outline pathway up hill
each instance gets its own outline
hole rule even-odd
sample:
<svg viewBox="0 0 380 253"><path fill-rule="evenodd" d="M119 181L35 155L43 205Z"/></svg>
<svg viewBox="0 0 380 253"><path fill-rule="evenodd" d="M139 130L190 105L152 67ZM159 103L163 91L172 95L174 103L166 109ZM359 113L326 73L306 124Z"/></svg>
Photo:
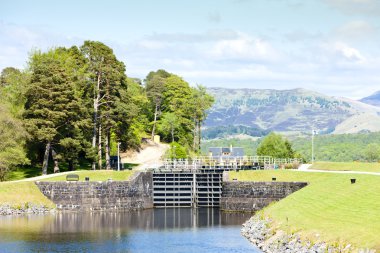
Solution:
<svg viewBox="0 0 380 253"><path fill-rule="evenodd" d="M159 143L155 143L149 140L143 145L141 150L137 152L138 151L129 152L121 154L121 159L122 163L137 164L139 165L134 169L145 169L151 166L157 167L163 164L163 157L166 152L169 148L169 144Z"/></svg>
<svg viewBox="0 0 380 253"><path fill-rule="evenodd" d="M230 178L235 178L240 181L271 181L274 176L278 181L282 182L293 181L306 181L310 183L308 186L273 204L262 210L262 216L269 217L272 221L271 226L275 229L283 230L289 233L299 232L303 238L315 242L319 242L324 241L336 245L346 245L350 244L357 248L369 248L380 250L380 193L380 176L370 175L328 173L293 171L250 171L230 172ZM351 184L350 179L354 177L357 180L355 184Z"/></svg>

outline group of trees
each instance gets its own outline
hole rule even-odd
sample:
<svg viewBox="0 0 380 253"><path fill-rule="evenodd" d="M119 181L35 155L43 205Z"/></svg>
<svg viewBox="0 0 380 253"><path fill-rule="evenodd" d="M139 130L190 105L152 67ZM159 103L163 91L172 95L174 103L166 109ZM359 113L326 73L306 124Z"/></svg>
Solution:
<svg viewBox="0 0 380 253"><path fill-rule="evenodd" d="M341 134L337 135L316 135L314 138L314 153L317 161L346 162L358 161L365 162L380 162L380 132L375 132L373 133ZM219 139L203 141L202 146L202 153L207 154L208 147L221 146L228 146L231 144L236 147L243 147L245 151L246 155L270 154L270 155L278 157L285 153L289 156L293 152L286 152L284 147L286 147L285 143L286 139L282 137L282 141L279 141L279 137L275 138L272 138L273 134L271 134L266 137L255 140L251 139L240 139L236 138L224 139ZM298 158L302 157L307 162L311 161L311 136L305 137L291 138L289 142L294 153L294 157ZM278 141L270 141L266 148L260 147L267 138L276 140ZM283 143L281 144L270 147L270 143L275 143L277 142ZM275 151L279 148L279 152ZM269 152L262 152L266 150ZM273 152L278 153L274 155Z"/></svg>
<svg viewBox="0 0 380 253"><path fill-rule="evenodd" d="M122 150L139 148L143 137L159 134L168 142L177 142L178 148L188 153L199 151L201 131L201 125L205 118L207 109L212 105L213 99L202 86L192 87L180 77L164 70L149 73L144 81L127 77L125 64L116 57L112 49L100 42L86 40L81 47L55 48L46 52L36 51L31 54L26 70L22 71L9 67L2 70L0 78L0 140L0 180L4 180L6 173L16 166L29 163L36 165L42 164L42 173L47 174L50 156L54 162L54 170L58 170L62 162L71 171L80 160L92 165L93 169L110 169L110 155L119 141Z"/></svg>

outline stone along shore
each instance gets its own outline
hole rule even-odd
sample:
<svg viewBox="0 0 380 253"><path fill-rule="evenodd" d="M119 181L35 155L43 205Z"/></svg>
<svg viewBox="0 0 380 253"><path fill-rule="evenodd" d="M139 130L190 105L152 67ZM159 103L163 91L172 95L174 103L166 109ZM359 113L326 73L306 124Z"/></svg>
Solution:
<svg viewBox="0 0 380 253"><path fill-rule="evenodd" d="M41 205L30 203L26 203L26 204L22 206L14 207L8 204L0 205L0 216L3 215L12 215L31 214L44 214L53 213L57 210L43 206L45 205Z"/></svg>
<svg viewBox="0 0 380 253"><path fill-rule="evenodd" d="M283 231L279 230L276 231L270 227L270 221L266 219L262 219L259 215L256 215L243 224L243 228L241 230L242 235L248 239L253 244L264 252L273 253L338 253L347 253L351 252L368 253L373 253L377 251L369 249L355 249L350 245L333 246L323 242L312 243L311 241L305 240L301 240L301 237L299 233L287 234Z"/></svg>

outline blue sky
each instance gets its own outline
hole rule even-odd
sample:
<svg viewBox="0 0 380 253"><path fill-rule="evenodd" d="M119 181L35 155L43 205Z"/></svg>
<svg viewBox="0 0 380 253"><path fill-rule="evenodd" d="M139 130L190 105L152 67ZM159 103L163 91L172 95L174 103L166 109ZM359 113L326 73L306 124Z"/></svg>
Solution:
<svg viewBox="0 0 380 253"><path fill-rule="evenodd" d="M84 40L99 40L113 48L117 57L127 64L127 75L143 79L149 71L161 68L179 75L192 84L201 84L210 87L294 89L299 87L318 91L329 95L359 98L380 90L380 0L207 0L114 1L56 1L36 0L32 1L2 0L0 4L0 69L9 66L25 68L29 51L35 48L44 50L57 46L81 45Z"/></svg>

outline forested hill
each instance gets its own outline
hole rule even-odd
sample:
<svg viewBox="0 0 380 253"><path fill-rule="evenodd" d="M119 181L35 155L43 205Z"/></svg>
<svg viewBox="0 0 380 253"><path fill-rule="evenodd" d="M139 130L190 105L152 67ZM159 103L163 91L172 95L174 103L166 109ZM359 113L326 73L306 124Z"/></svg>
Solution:
<svg viewBox="0 0 380 253"><path fill-rule="evenodd" d="M209 88L208 92L214 96L215 102L205 122L206 133L211 131L217 132L220 127L238 126L241 125L253 129L258 133L270 131L310 133L312 128L317 129L322 133L345 133L372 132L380 130L380 108L349 99L332 97L304 89L282 90L254 89L239 89Z"/></svg>
<svg viewBox="0 0 380 253"><path fill-rule="evenodd" d="M142 138L150 138L159 133L162 141L171 142L175 152L169 152L179 158L198 152L200 144L200 130L207 111L214 101L203 86L192 87L180 76L163 70L151 71L144 80L126 77L126 64L119 60L110 47L98 41L85 41L82 46L63 47L53 48L46 52L37 51L31 52L26 70L20 70L10 66L0 72L0 181L4 180L9 170L28 164L42 169L42 174L47 174L49 170L74 170L80 162L84 167L96 169L111 169L110 157L116 154L118 142L122 151L128 149L139 149Z"/></svg>

